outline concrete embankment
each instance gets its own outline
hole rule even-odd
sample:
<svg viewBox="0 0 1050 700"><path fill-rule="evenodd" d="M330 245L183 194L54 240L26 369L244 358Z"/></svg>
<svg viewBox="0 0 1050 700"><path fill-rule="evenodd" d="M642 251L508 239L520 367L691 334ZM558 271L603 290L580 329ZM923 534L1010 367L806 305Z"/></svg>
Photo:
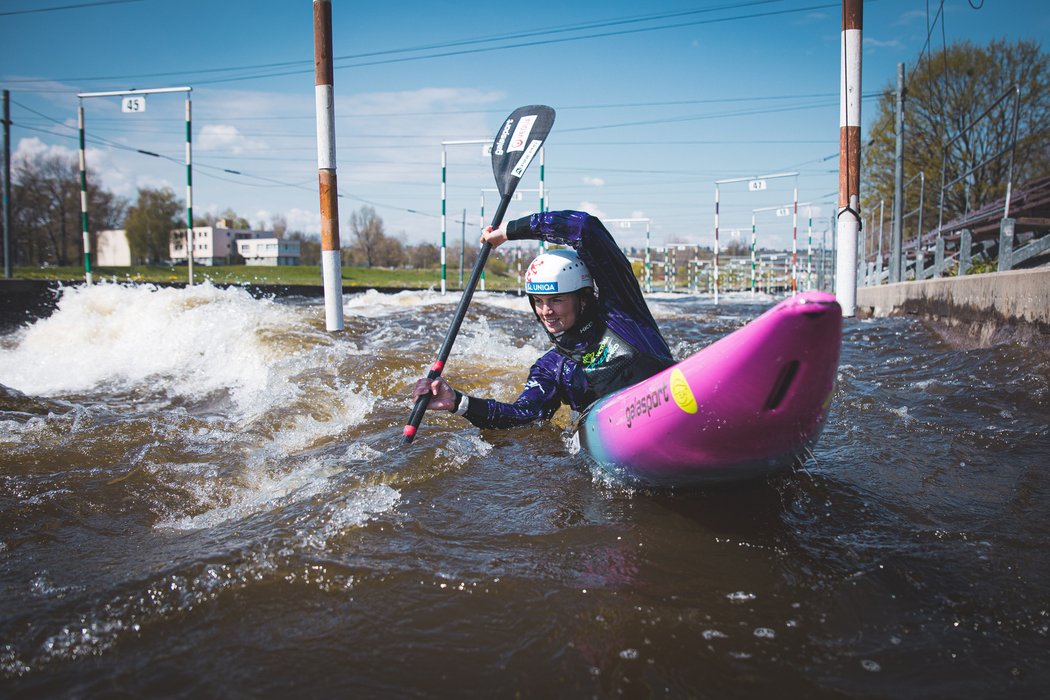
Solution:
<svg viewBox="0 0 1050 700"><path fill-rule="evenodd" d="M1001 343L1018 342L1050 349L1050 268L1034 269L945 278L860 288L857 293L858 316L915 315L927 321L952 344L976 347L985 347Z"/></svg>

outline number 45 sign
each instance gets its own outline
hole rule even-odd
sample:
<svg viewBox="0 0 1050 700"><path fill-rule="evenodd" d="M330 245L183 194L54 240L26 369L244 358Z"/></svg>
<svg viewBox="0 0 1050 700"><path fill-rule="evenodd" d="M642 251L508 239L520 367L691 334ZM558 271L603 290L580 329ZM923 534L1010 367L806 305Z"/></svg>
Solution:
<svg viewBox="0 0 1050 700"><path fill-rule="evenodd" d="M145 95L139 96L126 96L122 98L122 112L127 113L140 113L146 111L146 104Z"/></svg>

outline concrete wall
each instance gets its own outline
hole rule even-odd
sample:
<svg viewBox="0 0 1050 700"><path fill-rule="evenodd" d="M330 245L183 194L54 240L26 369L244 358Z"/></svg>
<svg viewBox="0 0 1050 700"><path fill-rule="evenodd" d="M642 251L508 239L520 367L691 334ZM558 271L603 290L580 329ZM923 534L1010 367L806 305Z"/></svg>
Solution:
<svg viewBox="0 0 1050 700"><path fill-rule="evenodd" d="M951 340L972 346L986 346L1003 342L1024 342L1050 348L1050 268L1033 269L934 279L929 280L859 288L857 294L858 315L916 315L937 323Z"/></svg>

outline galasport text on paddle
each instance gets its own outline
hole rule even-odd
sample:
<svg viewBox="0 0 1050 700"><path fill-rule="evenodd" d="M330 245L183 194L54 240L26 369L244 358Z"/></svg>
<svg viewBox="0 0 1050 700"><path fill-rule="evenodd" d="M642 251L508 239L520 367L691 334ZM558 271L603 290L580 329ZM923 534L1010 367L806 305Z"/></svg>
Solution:
<svg viewBox="0 0 1050 700"><path fill-rule="evenodd" d="M504 120L493 142L491 153L493 172L501 199L491 223L492 229L499 228L518 183L552 128L556 112L550 107L542 105L531 105L518 108ZM438 355L426 377L431 381L440 377L457 335L491 249L491 244L485 241L481 249ZM427 393L418 397L403 432L402 445L412 443L432 395Z"/></svg>

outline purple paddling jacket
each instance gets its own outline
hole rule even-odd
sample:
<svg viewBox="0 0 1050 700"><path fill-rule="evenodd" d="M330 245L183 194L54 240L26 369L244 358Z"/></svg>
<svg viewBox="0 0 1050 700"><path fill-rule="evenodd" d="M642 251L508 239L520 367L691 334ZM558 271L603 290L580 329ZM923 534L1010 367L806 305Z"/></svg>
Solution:
<svg viewBox="0 0 1050 700"><path fill-rule="evenodd" d="M480 428L508 428L551 417L563 403L580 412L602 396L645 379L673 364L671 353L644 299L630 264L600 220L584 212L560 211L537 214L510 222L507 227L508 240L538 239L574 248L591 273L597 288L597 304L583 314L573 329L557 337L550 335L554 347L532 365L523 391L514 403L470 397L465 417Z"/></svg>

